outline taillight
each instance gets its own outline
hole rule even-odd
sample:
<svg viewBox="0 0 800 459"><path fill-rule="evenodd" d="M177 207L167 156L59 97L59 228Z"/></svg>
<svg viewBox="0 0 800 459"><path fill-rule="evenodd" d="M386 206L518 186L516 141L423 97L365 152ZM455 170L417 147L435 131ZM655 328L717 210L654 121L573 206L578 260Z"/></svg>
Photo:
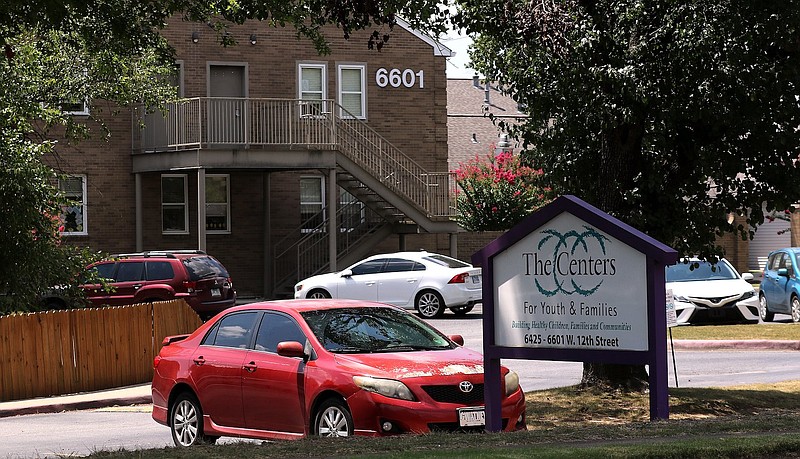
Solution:
<svg viewBox="0 0 800 459"><path fill-rule="evenodd" d="M456 284L465 283L467 278L469 277L469 273L462 273L453 277L448 283L449 284Z"/></svg>
<svg viewBox="0 0 800 459"><path fill-rule="evenodd" d="M158 355L154 358L153 367L154 369L157 368L159 364L162 359L160 355Z"/></svg>
<svg viewBox="0 0 800 459"><path fill-rule="evenodd" d="M183 281L183 286L185 290L189 293L191 293L195 290L196 286L196 282L194 281Z"/></svg>

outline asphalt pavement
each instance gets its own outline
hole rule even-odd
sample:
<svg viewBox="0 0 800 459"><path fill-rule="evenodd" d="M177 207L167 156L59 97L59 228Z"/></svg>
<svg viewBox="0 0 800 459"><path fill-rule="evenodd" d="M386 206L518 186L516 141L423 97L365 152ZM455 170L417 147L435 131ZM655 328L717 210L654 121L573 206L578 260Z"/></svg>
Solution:
<svg viewBox="0 0 800 459"><path fill-rule="evenodd" d="M148 404L152 403L150 382L137 385L83 393L4 402L0 402L0 418L21 415L41 413L53 413L65 411ZM756 350L781 350L800 351L800 341L750 340L674 340L674 349L695 350L717 350L721 349Z"/></svg>

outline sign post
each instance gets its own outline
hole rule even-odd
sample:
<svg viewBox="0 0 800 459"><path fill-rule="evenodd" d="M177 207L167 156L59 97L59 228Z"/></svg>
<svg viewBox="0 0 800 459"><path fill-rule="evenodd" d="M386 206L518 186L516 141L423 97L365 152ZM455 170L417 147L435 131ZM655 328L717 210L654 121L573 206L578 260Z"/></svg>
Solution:
<svg viewBox="0 0 800 459"><path fill-rule="evenodd" d="M676 251L573 196L563 196L538 211L473 255L472 263L483 268L484 355L486 419L487 431L501 431L501 391L500 358L594 362L649 365L650 403L651 419L668 419L665 267L677 261Z"/></svg>

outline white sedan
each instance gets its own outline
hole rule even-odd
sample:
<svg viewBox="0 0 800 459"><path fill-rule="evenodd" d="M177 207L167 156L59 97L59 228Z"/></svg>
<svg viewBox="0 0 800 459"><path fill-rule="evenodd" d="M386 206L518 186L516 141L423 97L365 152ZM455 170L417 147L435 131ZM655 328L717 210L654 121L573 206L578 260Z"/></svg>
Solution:
<svg viewBox="0 0 800 459"><path fill-rule="evenodd" d="M716 265L697 259L692 259L687 263L679 262L666 268L666 290L672 290L678 324L702 323L727 323L734 322L759 323L759 305L757 296L752 285L746 281L754 279L751 273L740 274L726 259L721 259Z"/></svg>
<svg viewBox="0 0 800 459"><path fill-rule="evenodd" d="M416 309L423 318L441 317L445 309L451 309L455 314L465 315L482 299L482 271L465 262L439 254L421 251L416 252L401 252L377 255L365 259L339 272L314 276L303 280L295 285L295 298L343 298L374 301L390 304L408 309Z"/></svg>

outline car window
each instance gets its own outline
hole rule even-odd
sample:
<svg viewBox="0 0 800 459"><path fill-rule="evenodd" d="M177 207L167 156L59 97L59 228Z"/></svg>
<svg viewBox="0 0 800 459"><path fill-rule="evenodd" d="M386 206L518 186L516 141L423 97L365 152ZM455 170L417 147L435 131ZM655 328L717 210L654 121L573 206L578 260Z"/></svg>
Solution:
<svg viewBox="0 0 800 459"><path fill-rule="evenodd" d="M171 280L174 276L174 271L170 262L164 261L150 261L146 263L146 278L148 281L161 280Z"/></svg>
<svg viewBox="0 0 800 459"><path fill-rule="evenodd" d="M199 256L195 257L185 258L181 260L189 273L190 280L195 281L202 279L213 277L222 277L226 278L230 277L226 269L214 258L207 256Z"/></svg>
<svg viewBox="0 0 800 459"><path fill-rule="evenodd" d="M459 269L462 268L467 268L471 267L471 265L462 261L453 258L438 254L433 254L423 257L425 259L446 267Z"/></svg>
<svg viewBox="0 0 800 459"><path fill-rule="evenodd" d="M109 279L113 279L115 264L115 262L108 262L104 263L100 263L96 265L92 268L96 273L98 278Z"/></svg>
<svg viewBox="0 0 800 459"><path fill-rule="evenodd" d="M784 257L784 266L787 270L790 276L793 274L793 269L792 260L791 258L787 253Z"/></svg>
<svg viewBox="0 0 800 459"><path fill-rule="evenodd" d="M144 262L120 262L117 271L114 281L118 282L134 282L143 280L144 268Z"/></svg>
<svg viewBox="0 0 800 459"><path fill-rule="evenodd" d="M395 352L452 348L450 342L426 323L404 311L392 308L338 308L303 312L302 316L324 348L332 352L351 353Z"/></svg>
<svg viewBox="0 0 800 459"><path fill-rule="evenodd" d="M278 343L286 341L296 341L305 344L307 338L296 322L290 317L283 314L275 313L267 313L263 315L256 339L255 349L260 351L277 352Z"/></svg>
<svg viewBox="0 0 800 459"><path fill-rule="evenodd" d="M255 320L258 314L257 312L232 313L224 317L216 324L205 338L201 344L226 347L245 348L249 346Z"/></svg>
<svg viewBox="0 0 800 459"><path fill-rule="evenodd" d="M780 262L781 256L782 254L779 252L773 254L769 257L767 266L768 266L767 270L777 270Z"/></svg>
<svg viewBox="0 0 800 459"><path fill-rule="evenodd" d="M383 272L397 272L414 271L415 265L420 264L412 260L396 258L390 258L387 262L384 268L383 267Z"/></svg>
<svg viewBox="0 0 800 459"><path fill-rule="evenodd" d="M361 263L353 267L352 270L353 275L373 274L381 272L382 268L386 261L386 259L376 259Z"/></svg>
<svg viewBox="0 0 800 459"><path fill-rule="evenodd" d="M705 261L697 261L699 262L680 263L666 267L666 282L683 282L707 280L713 280L734 279L739 278L737 274L728 264L723 261L718 262L715 266Z"/></svg>

